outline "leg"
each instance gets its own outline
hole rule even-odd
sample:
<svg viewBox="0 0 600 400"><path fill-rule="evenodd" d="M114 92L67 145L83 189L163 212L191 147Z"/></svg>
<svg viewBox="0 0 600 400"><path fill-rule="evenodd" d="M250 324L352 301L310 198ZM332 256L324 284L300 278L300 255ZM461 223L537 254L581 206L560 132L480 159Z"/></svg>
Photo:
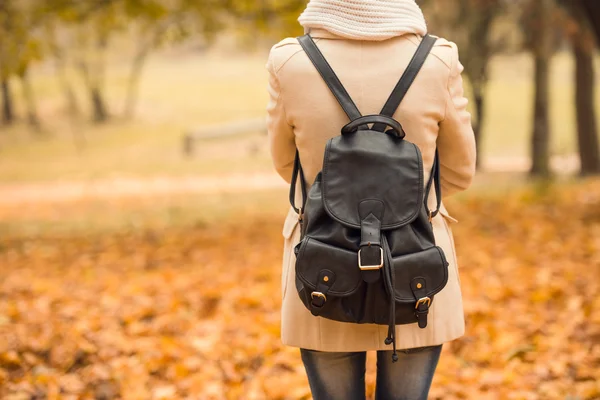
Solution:
<svg viewBox="0 0 600 400"><path fill-rule="evenodd" d="M392 364L391 351L377 351L377 365L376 400L427 400L428 395L434 373L438 363L442 347L438 346L426 347L414 349L398 350L399 361Z"/></svg>
<svg viewBox="0 0 600 400"><path fill-rule="evenodd" d="M301 355L308 377L311 390L314 400L364 400L366 396L365 394L366 352L322 352L311 350L301 349Z"/></svg>

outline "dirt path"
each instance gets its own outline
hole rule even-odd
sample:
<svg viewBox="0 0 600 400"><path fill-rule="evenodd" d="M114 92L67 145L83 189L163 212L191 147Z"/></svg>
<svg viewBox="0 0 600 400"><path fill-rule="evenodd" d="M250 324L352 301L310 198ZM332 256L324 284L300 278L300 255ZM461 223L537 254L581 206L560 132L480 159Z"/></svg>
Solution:
<svg viewBox="0 0 600 400"><path fill-rule="evenodd" d="M159 195L195 193L209 194L222 193L233 193L280 188L286 188L286 184L277 174L266 173L234 174L224 176L188 177L126 178L87 181L62 181L39 183L0 185L0 205L15 205L31 203L61 203L78 201L84 199L105 199L127 197L148 197ZM518 173L527 171L529 164L528 160L524 158L495 158L487 160L484 170L491 173L513 172ZM552 168L559 173L572 173L578 169L578 160L574 155L565 157L555 157L552 161Z"/></svg>
<svg viewBox="0 0 600 400"><path fill-rule="evenodd" d="M84 199L104 199L126 197L149 197L158 195L196 193L211 194L233 192L243 192L286 187L286 183L278 176L273 173L262 173L258 174L235 174L224 176L198 177L188 177L184 178L170 177L142 178L127 178L100 180L96 181L39 183L6 185L0 185L0 204L38 203L45 202L53 203L78 201Z"/></svg>

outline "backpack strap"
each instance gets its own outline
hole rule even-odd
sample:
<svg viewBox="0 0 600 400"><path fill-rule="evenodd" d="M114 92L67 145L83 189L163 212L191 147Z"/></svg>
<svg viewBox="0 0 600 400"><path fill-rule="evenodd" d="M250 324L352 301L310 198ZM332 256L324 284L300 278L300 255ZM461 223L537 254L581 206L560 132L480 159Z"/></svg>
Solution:
<svg viewBox="0 0 600 400"><path fill-rule="evenodd" d="M433 165L430 177L426 186L424 199L425 203L425 207L427 211L430 222L439 212L441 207L442 197L441 191L440 170L440 166L439 153L436 148ZM429 210L428 201L429 195L433 185L436 193L436 210Z"/></svg>
<svg viewBox="0 0 600 400"><path fill-rule="evenodd" d="M298 37L298 41L310 60L313 64L342 108L352 122L362 116L356 105L323 55L310 35L308 34ZM303 171L299 157L299 152L296 150L292 175L289 197L290 203L295 211L299 214L299 219L302 223L303 210L306 203L307 195L306 184ZM302 193L302 203L300 207L296 207L295 203L296 183L298 179L298 174L300 177L300 182Z"/></svg>
<svg viewBox="0 0 600 400"><path fill-rule="evenodd" d="M416 51L403 74L389 97L380 113L382 115L392 118L424 64L437 40L436 37L426 34L421 41ZM426 207L430 220L438 214L441 206L441 199L440 166L439 155L436 148L434 161L430 177L425 189L425 201ZM435 211L428 210L428 200L432 185L435 189L437 202ZM383 132L387 126L381 123L377 123L373 125L372 130Z"/></svg>
<svg viewBox="0 0 600 400"><path fill-rule="evenodd" d="M290 203L294 210L299 216L299 219L302 223L303 211L306 203L307 197L307 192L304 173L300 162L299 153L298 149L296 149L290 186L289 197ZM298 176L300 176L300 181L302 196L302 205L298 209L295 204L296 183L297 185Z"/></svg>
<svg viewBox="0 0 600 400"><path fill-rule="evenodd" d="M423 38L416 51L403 74L389 97L380 113L381 114L392 118L424 64L435 43L438 39L428 34L423 37ZM385 130L386 126L382 124L375 124L372 129L383 132Z"/></svg>
<svg viewBox="0 0 600 400"><path fill-rule="evenodd" d="M300 44L315 67L320 74L342 108L350 119L352 121L361 117L362 115L335 73L319 49L310 35L307 34L298 38Z"/></svg>

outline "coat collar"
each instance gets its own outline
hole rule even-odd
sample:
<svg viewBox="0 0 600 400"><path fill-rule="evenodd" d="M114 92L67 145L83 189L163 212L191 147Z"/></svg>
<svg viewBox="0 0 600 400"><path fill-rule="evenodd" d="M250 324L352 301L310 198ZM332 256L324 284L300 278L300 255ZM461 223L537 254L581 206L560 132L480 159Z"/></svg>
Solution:
<svg viewBox="0 0 600 400"><path fill-rule="evenodd" d="M321 28L307 28L304 33L309 33L311 37L316 38L330 39L341 40L353 40L335 34ZM415 38L417 38L420 42L420 35L412 33L408 33L401 36Z"/></svg>
<svg viewBox="0 0 600 400"><path fill-rule="evenodd" d="M336 39L346 39L346 38L339 36L324 29L318 28L307 28L309 29L305 29L305 33L309 33L311 37L315 38Z"/></svg>

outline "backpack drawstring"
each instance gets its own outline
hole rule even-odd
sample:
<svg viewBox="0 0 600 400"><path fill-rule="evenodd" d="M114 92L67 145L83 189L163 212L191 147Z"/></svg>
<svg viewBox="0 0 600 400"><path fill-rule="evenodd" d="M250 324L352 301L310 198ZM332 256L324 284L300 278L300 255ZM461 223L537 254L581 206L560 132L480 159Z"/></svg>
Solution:
<svg viewBox="0 0 600 400"><path fill-rule="evenodd" d="M395 281L392 269L391 251L385 235L382 235L382 242L385 256L384 261L384 282L387 284L390 298L390 314L388 324L388 333L384 343L387 345L392 344L393 348L392 359L394 363L398 361L398 357L396 349L395 319Z"/></svg>

